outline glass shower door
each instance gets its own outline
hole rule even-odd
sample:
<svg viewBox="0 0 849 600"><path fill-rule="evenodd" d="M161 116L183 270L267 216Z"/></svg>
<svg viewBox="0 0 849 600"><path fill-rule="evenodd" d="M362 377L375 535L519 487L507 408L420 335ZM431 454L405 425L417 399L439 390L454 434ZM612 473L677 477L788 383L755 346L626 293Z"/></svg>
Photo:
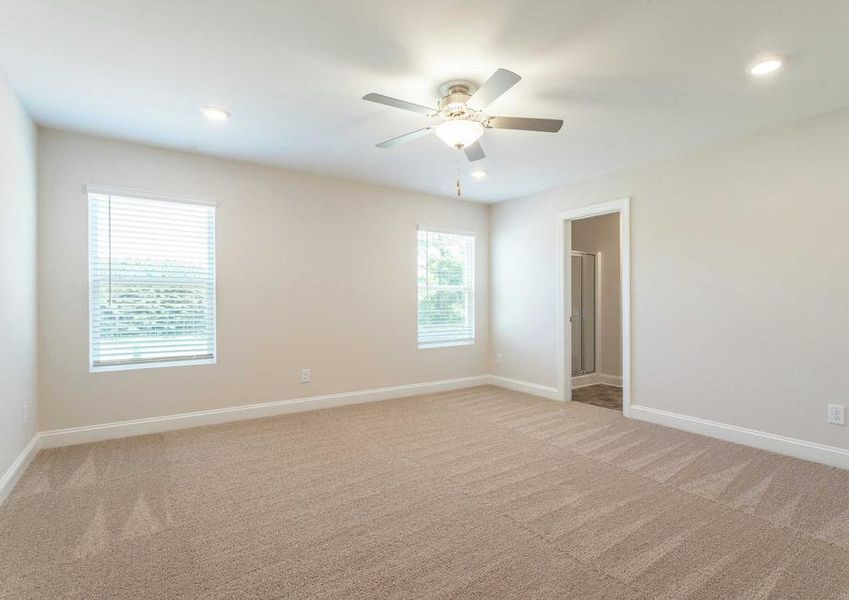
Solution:
<svg viewBox="0 0 849 600"><path fill-rule="evenodd" d="M596 280L597 274L596 255L588 253L573 252L571 256L572 273L571 277L572 287L571 293L572 369L573 376L596 372L595 356L596 352Z"/></svg>
<svg viewBox="0 0 849 600"><path fill-rule="evenodd" d="M582 371L582 355L583 351L581 307L582 307L582 283L583 279L582 270L582 255L577 255L573 254L571 257L571 312L570 316L571 326L571 368L573 376L580 374Z"/></svg>

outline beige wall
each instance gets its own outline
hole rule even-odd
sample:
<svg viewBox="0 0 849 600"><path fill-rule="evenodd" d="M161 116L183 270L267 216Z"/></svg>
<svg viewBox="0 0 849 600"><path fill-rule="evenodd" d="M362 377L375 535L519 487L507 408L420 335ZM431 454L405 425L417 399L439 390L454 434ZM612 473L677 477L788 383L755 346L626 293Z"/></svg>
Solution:
<svg viewBox="0 0 849 600"><path fill-rule="evenodd" d="M826 424L827 403L849 404L845 363L849 354L849 237L849 111L815 118L648 166L624 171L496 206L492 213L491 231L493 351L503 355L503 366L493 367L498 375L550 386L556 386L557 211L631 196L632 403L849 449L849 428Z"/></svg>
<svg viewBox="0 0 849 600"><path fill-rule="evenodd" d="M4 474L35 434L37 425L36 368L37 348L36 303L36 178L35 127L6 81L0 73L0 281L3 285L0 289L0 478Z"/></svg>
<svg viewBox="0 0 849 600"><path fill-rule="evenodd" d="M41 357L40 365L41 429L46 430L340 392L486 374L488 359L488 210L486 206L271 168L198 156L41 128L39 132L39 213ZM217 200L217 243L218 364L213 365L88 373L87 290L87 206L82 186L94 183ZM416 229L419 225L476 231L476 345L419 351L416 346ZM312 369L312 384L299 384L298 369Z"/></svg>
<svg viewBox="0 0 849 600"><path fill-rule="evenodd" d="M842 229L849 218L849 111L806 121L648 166L620 172L489 208L390 189L49 130L40 130L39 217L41 358L40 362L41 430L385 386L493 373L542 385L556 386L556 212L628 196L632 197L632 403L849 449L849 429L826 424L826 403L847 403L842 364L849 352L849 276L849 244ZM85 183L92 182L218 200L218 361L216 365L90 374L88 368ZM477 231L477 345L420 352L415 345L415 229L418 224ZM313 384L299 385L296 371L304 366L313 370ZM503 354L503 366L490 366L495 353Z"/></svg>
<svg viewBox="0 0 849 600"><path fill-rule="evenodd" d="M598 322L597 353L599 360L596 371L603 374L621 376L621 302L619 242L619 215L615 213L600 216L576 220L572 222L571 232L572 250L593 253L601 258L598 262L599 280Z"/></svg>

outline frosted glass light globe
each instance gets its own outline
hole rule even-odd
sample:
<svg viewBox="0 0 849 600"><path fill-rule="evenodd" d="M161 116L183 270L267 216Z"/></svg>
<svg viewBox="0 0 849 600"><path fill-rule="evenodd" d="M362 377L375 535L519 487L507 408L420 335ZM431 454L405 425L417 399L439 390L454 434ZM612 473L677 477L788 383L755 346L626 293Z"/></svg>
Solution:
<svg viewBox="0 0 849 600"><path fill-rule="evenodd" d="M440 139L449 146L455 148L464 148L473 144L483 135L484 129L483 125L479 121L465 120L448 120L437 126L435 132Z"/></svg>

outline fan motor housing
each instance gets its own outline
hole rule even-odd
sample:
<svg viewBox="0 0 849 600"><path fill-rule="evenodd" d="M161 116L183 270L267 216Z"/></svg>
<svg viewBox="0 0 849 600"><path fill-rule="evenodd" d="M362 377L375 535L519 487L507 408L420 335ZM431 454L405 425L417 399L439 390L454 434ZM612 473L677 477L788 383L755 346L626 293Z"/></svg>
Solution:
<svg viewBox="0 0 849 600"><path fill-rule="evenodd" d="M476 112L465 105L477 89L478 86L471 82L467 81L451 81L445 83L440 86L439 91L441 98L439 102L439 112L442 117L448 119L468 118Z"/></svg>

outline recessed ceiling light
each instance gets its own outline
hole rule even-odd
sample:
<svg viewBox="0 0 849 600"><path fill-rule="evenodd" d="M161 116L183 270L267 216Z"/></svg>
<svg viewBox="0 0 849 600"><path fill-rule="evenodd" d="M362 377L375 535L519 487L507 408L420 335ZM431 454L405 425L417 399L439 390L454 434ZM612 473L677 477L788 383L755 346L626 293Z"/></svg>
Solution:
<svg viewBox="0 0 849 600"><path fill-rule="evenodd" d="M471 172L471 176L475 178L476 179L482 179L486 177L487 173L485 170L476 170Z"/></svg>
<svg viewBox="0 0 849 600"><path fill-rule="evenodd" d="M205 118L216 121L227 121L230 117L230 113L226 110L222 108L214 106L205 106L200 109Z"/></svg>
<svg viewBox="0 0 849 600"><path fill-rule="evenodd" d="M763 60L752 65L749 70L752 75L759 76L767 75L777 71L783 66L783 61L778 58L771 58L766 60Z"/></svg>

